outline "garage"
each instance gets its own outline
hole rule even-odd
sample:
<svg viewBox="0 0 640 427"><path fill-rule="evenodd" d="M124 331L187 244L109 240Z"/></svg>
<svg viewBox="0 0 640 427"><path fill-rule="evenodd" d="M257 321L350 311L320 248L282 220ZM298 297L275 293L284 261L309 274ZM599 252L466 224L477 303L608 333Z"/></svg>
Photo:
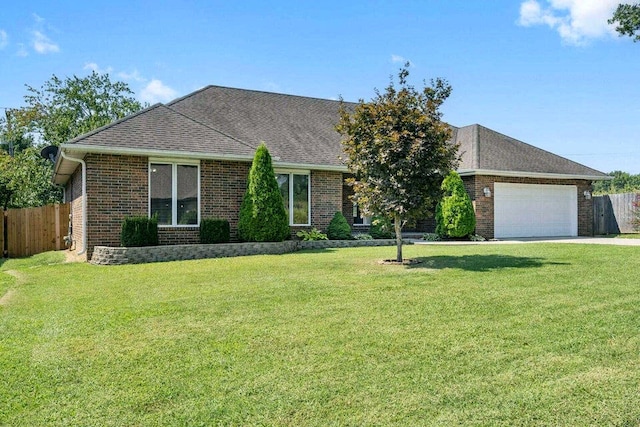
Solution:
<svg viewBox="0 0 640 427"><path fill-rule="evenodd" d="M512 183L494 183L494 234L496 238L529 237L578 236L577 196L577 187L572 185L517 184Z"/></svg>

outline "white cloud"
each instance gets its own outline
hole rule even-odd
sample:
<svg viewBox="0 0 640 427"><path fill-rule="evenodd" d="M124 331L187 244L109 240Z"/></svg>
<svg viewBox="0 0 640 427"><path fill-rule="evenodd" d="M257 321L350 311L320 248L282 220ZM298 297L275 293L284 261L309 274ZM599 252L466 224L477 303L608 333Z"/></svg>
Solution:
<svg viewBox="0 0 640 427"><path fill-rule="evenodd" d="M59 46L40 31L37 30L32 32L33 38L33 47L36 52L41 54L56 53L60 50Z"/></svg>
<svg viewBox="0 0 640 427"><path fill-rule="evenodd" d="M527 0L521 3L518 24L524 26L545 25L557 31L564 42L576 45L584 44L589 40L616 34L613 26L608 24L607 20L611 17L620 0Z"/></svg>
<svg viewBox="0 0 640 427"><path fill-rule="evenodd" d="M8 36L5 30L0 30L0 49L4 49L8 44Z"/></svg>
<svg viewBox="0 0 640 427"><path fill-rule="evenodd" d="M146 102L150 104L154 104L160 102L166 102L171 100L177 97L178 92L170 87L163 84L160 80L156 79L152 79L141 91L139 97L141 101Z"/></svg>
<svg viewBox="0 0 640 427"><path fill-rule="evenodd" d="M137 69L135 69L130 73L124 72L120 72L116 75L120 78L126 81L128 81L144 82L147 80L143 77L142 77Z"/></svg>
<svg viewBox="0 0 640 427"><path fill-rule="evenodd" d="M113 71L112 67L107 67L107 69L102 69L97 63L91 62L90 63L86 63L83 68L85 70L89 70L95 72L99 74L107 74L112 72Z"/></svg>

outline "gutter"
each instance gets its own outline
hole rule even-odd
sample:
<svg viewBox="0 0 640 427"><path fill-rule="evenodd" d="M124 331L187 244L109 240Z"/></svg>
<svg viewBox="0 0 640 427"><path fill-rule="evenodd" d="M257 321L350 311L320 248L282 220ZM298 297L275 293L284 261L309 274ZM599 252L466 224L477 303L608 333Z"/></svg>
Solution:
<svg viewBox="0 0 640 427"><path fill-rule="evenodd" d="M60 155L65 159L71 161L76 162L81 164L82 172L82 222L83 246L81 251L77 252L77 255L83 255L87 250L88 243L87 230L87 205L86 174L86 162L82 159L71 157L65 154L64 150L60 148Z"/></svg>
<svg viewBox="0 0 640 427"><path fill-rule="evenodd" d="M535 172L515 171L493 170L483 169L460 169L457 171L460 176L482 175L487 176L516 177L536 178L547 179L574 179L596 181L605 181L613 179L613 177L605 175L600 176L596 175L567 174L555 173L545 173Z"/></svg>

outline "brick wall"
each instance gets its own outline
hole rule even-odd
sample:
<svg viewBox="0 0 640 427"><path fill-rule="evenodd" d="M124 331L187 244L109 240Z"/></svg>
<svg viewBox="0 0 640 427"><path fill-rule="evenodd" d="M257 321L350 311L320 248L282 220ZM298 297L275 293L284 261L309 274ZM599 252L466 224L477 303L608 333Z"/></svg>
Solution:
<svg viewBox="0 0 640 427"><path fill-rule="evenodd" d="M80 163L72 175L65 188L65 202L69 202L71 206L70 212L71 218L71 227L70 231L73 241L73 243L70 249L77 251L82 249L83 245L82 214L82 203L83 199L82 190L82 177Z"/></svg>
<svg viewBox="0 0 640 427"><path fill-rule="evenodd" d="M246 190L249 171L251 164L247 162L213 161L206 160L201 162L201 218L208 218L227 219L230 224L232 241L238 241L237 228L241 204Z"/></svg>
<svg viewBox="0 0 640 427"><path fill-rule="evenodd" d="M120 246L121 225L125 216L140 215L148 215L148 161L147 157L129 156L121 156L101 154L88 154L85 158L88 180L87 184L88 236L88 245L87 258L91 258L94 245Z"/></svg>
<svg viewBox="0 0 640 427"><path fill-rule="evenodd" d="M88 259L91 259L94 246L119 246L121 225L125 216L148 215L148 157L101 155L90 154L85 157L89 179L87 187L88 197ZM231 227L231 241L238 241L237 228L240 208L246 188L250 163L225 161L203 160L200 165L201 183L200 196L201 218L214 218L227 219ZM341 209L342 201L342 172L311 171L311 203L312 227L316 227L325 231L335 212ZM199 227L159 227L159 241L160 245L179 244L199 243ZM74 235L75 239L81 239L81 182L79 170L69 187L73 189ZM293 234L301 228L292 229Z"/></svg>
<svg viewBox="0 0 640 427"><path fill-rule="evenodd" d="M341 172L319 171L311 171L311 221L312 227L316 227L326 233L328 225L336 212L342 210L343 200L342 201L343 179L343 175Z"/></svg>

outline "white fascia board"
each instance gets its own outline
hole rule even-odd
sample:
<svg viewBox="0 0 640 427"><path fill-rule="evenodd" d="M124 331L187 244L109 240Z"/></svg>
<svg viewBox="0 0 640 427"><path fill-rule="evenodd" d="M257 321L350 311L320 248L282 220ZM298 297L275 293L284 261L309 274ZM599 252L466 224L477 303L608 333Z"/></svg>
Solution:
<svg viewBox="0 0 640 427"><path fill-rule="evenodd" d="M475 169L461 169L457 171L460 176L471 176L475 175L490 176L513 177L535 178L546 179L574 179L594 181L601 181L614 179L610 176L581 175L577 174L540 173L536 172L510 171Z"/></svg>
<svg viewBox="0 0 640 427"><path fill-rule="evenodd" d="M178 159L182 158L189 159L212 160L224 160L245 162L249 162L253 161L254 155L232 155L208 153L197 152L175 151L147 149L141 149L114 147L97 146L76 144L61 144L60 148L66 152L77 153L111 154L116 155L132 155L159 158L167 158ZM344 166L284 162L280 162L274 159L273 163L274 167L281 168L328 171L343 172L348 172L348 168Z"/></svg>

